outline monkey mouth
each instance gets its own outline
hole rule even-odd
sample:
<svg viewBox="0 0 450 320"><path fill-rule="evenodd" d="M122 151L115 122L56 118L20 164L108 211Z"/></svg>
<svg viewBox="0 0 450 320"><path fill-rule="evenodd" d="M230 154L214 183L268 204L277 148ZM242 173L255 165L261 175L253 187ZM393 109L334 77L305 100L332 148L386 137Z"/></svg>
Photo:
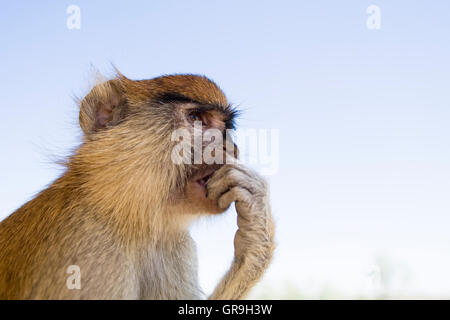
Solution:
<svg viewBox="0 0 450 320"><path fill-rule="evenodd" d="M207 166L202 168L195 173L191 179L194 182L203 188L207 188L206 187L210 179L214 174L221 166L219 165L209 165Z"/></svg>
<svg viewBox="0 0 450 320"><path fill-rule="evenodd" d="M197 183L203 187L206 188L206 186L208 182L212 176L214 174L215 170L212 172L207 174L201 178L196 180Z"/></svg>

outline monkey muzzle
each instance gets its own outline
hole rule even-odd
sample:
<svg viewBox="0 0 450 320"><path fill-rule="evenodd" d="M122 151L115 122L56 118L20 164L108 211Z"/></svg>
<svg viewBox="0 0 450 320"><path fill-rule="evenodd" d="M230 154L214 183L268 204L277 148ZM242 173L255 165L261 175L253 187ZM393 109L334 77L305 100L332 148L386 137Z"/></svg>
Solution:
<svg viewBox="0 0 450 320"><path fill-rule="evenodd" d="M195 182L201 186L205 188L206 188L208 182L213 175L221 166L222 165L205 165L203 166L197 170L195 172L190 180Z"/></svg>

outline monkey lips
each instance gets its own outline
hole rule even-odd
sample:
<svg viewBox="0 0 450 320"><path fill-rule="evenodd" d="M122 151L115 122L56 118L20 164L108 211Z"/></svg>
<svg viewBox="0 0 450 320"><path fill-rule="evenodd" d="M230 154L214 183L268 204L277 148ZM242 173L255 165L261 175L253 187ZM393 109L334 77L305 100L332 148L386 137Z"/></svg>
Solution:
<svg viewBox="0 0 450 320"><path fill-rule="evenodd" d="M194 192L198 195L204 197L206 197L206 186L210 179L213 175L220 167L220 165L206 165L208 166L203 166L196 171L194 173L190 179L190 184Z"/></svg>
<svg viewBox="0 0 450 320"><path fill-rule="evenodd" d="M210 174L209 174L196 181L197 183L206 188L206 186L210 178L212 177L213 173L212 173Z"/></svg>

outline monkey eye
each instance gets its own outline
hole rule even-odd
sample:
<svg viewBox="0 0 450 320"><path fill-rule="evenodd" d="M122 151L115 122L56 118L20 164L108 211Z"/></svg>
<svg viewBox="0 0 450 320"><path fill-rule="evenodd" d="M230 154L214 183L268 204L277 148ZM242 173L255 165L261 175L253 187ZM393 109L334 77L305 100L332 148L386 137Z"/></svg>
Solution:
<svg viewBox="0 0 450 320"><path fill-rule="evenodd" d="M190 112L188 116L190 120L194 122L195 121L200 121L202 120L199 112L197 111L194 111Z"/></svg>

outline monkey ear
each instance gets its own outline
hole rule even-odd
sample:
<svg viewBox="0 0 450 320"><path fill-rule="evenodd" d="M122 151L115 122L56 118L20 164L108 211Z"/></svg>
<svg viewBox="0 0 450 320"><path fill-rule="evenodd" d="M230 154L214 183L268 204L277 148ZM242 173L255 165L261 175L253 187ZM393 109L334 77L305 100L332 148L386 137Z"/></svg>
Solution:
<svg viewBox="0 0 450 320"><path fill-rule="evenodd" d="M79 123L85 135L100 131L105 127L117 124L125 116L125 104L123 90L119 79L111 80L96 85L80 103Z"/></svg>

